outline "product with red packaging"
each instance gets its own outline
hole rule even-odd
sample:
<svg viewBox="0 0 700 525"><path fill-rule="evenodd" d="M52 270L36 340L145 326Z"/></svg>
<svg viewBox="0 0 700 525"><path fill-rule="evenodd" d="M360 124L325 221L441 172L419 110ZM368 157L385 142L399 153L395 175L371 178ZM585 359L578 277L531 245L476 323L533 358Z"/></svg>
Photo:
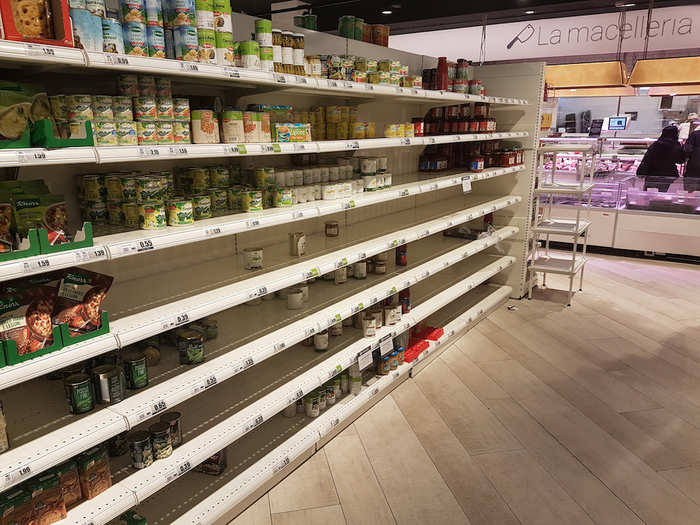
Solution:
<svg viewBox="0 0 700 525"><path fill-rule="evenodd" d="M65 271L58 290L53 320L54 324L68 324L71 336L75 336L83 334L99 329L101 324L102 303L113 281L113 277L78 268L72 268Z"/></svg>
<svg viewBox="0 0 700 525"><path fill-rule="evenodd" d="M8 40L30 42L41 44L69 47L73 47L74 43L67 0L0 0L0 13L2 17L2 38Z"/></svg>

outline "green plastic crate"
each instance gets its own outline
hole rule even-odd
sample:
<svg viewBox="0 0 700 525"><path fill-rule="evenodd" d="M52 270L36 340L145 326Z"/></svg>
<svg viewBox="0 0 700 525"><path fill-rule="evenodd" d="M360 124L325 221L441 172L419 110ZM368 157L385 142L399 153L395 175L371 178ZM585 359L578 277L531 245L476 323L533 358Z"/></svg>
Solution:
<svg viewBox="0 0 700 525"><path fill-rule="evenodd" d="M40 253L40 249L39 236L37 230L33 229L29 231L27 239L23 243L26 247L23 249L5 253L0 253L0 262L4 262L37 255Z"/></svg>
<svg viewBox="0 0 700 525"><path fill-rule="evenodd" d="M51 245L48 238L48 231L42 228L38 230L39 244L39 253L44 254L48 254L61 252L76 249L91 247L93 246L93 233L92 224L89 222L84 222L82 229L77 231L75 237L76 238L80 237L82 240L75 240L71 242L54 245Z"/></svg>
<svg viewBox="0 0 700 525"><path fill-rule="evenodd" d="M59 325L60 329L60 336L63 343L63 347L65 347L85 341L107 333L109 332L109 325L108 314L106 311L102 311L101 316L101 327L97 330L76 336L70 335L69 327L65 324Z"/></svg>
<svg viewBox="0 0 700 525"><path fill-rule="evenodd" d="M6 364L12 365L27 361L56 351L63 348L60 327L53 327L53 344L38 351L26 354L20 355L17 348L15 341L9 340L3 342L4 351Z"/></svg>
<svg viewBox="0 0 700 525"><path fill-rule="evenodd" d="M91 121L85 121L85 138L76 138L64 139L55 137L51 120L46 119L34 123L31 132L31 144L36 147L53 148L78 147L85 146L94 146L93 134Z"/></svg>

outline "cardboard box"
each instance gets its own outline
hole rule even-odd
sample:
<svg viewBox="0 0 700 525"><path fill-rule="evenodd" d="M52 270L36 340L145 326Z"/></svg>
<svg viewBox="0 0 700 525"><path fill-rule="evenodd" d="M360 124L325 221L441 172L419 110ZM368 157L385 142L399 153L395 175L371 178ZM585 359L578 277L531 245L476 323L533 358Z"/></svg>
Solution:
<svg viewBox="0 0 700 525"><path fill-rule="evenodd" d="M45 0L49 5L51 12L49 22L54 34L54 38L48 38L28 36L23 35L18 26L15 20L13 5L22 0L0 0L0 14L2 18L3 38L9 40L67 47L74 47L72 29L67 0Z"/></svg>

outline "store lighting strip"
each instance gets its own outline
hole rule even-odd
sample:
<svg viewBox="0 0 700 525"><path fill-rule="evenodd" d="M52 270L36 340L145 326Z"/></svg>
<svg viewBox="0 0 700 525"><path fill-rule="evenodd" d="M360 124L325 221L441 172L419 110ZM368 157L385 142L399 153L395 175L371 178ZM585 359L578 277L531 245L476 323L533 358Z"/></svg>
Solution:
<svg viewBox="0 0 700 525"><path fill-rule="evenodd" d="M64 524L101 525L116 517L123 511L124 489L132 492L139 503L180 477L212 455L253 430L302 396L313 390L356 362L358 354L369 346L376 347L385 336L396 336L448 303L489 279L515 262L515 258L508 256L499 257L493 256L494 261L420 305L404 316L398 325L383 327L379 329L374 337L361 339L269 394L177 448L168 458L154 462L151 466L140 470L118 483L103 493L104 497L94 505L94 500L85 501L69 512L68 520ZM112 509L104 507L105 503L111 501L111 492L115 493L118 504Z"/></svg>
<svg viewBox="0 0 700 525"><path fill-rule="evenodd" d="M191 227L165 227L162 231L139 230L97 237L93 247L24 258L0 263L0 281L4 281L72 266L136 255L196 242L299 221L407 197L457 186L466 182L473 182L519 172L524 169L524 165L487 169L480 173L456 172L449 175L399 185L383 190L359 194L350 199L316 201L287 208L271 208L261 212L243 213L198 221Z"/></svg>
<svg viewBox="0 0 700 525"><path fill-rule="evenodd" d="M379 377L377 381L366 387L356 396L348 395L339 401L311 423L226 484L189 510L179 518L172 522L175 525L202 525L215 524L238 505L263 487L264 483L278 473L287 470L290 474L292 463L313 445L319 446L321 440L327 436L342 422L346 422L360 410L375 399L380 398L379 394L390 390L394 384L403 381L419 362L423 362L429 356L434 356L437 349L445 348L445 344L471 326L475 324L504 302L511 294L512 288L505 286L495 287L491 294L474 305L444 327L444 335L437 341L429 341L430 347L422 352L413 362L401 365L388 376Z"/></svg>
<svg viewBox="0 0 700 525"><path fill-rule="evenodd" d="M36 148L0 149L0 167L48 166L92 163L103 165L109 165L117 163L169 160L209 159L228 157L245 157L274 155L336 152L455 143L488 141L502 139L523 138L528 136L528 132L498 132L494 133L447 135L406 138L389 138L357 139L291 143L197 144L154 145L144 146L109 146L75 147L52 149Z"/></svg>
<svg viewBox="0 0 700 525"><path fill-rule="evenodd" d="M137 425L185 401L296 344L304 339L417 283L516 234L519 230L514 227L504 227L488 237L467 243L400 275L381 282L344 300L239 347L116 404L105 408L9 451L0 456L0 489L4 490L122 432L132 429Z"/></svg>

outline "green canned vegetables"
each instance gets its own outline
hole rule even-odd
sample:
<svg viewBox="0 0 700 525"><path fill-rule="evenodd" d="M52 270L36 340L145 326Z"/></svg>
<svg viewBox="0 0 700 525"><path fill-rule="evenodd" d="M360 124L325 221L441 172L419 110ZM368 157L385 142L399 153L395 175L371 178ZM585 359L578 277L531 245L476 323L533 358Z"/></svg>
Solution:
<svg viewBox="0 0 700 525"><path fill-rule="evenodd" d="M180 364L197 364L204 361L204 346L202 333L191 329L183 328L176 331L177 344L176 344L178 351Z"/></svg>
<svg viewBox="0 0 700 525"><path fill-rule="evenodd" d="M139 351L130 351L123 354L123 363L127 386L130 389L139 389L148 386L148 372L145 355Z"/></svg>
<svg viewBox="0 0 700 525"><path fill-rule="evenodd" d="M193 209L193 204L191 200L172 200L168 202L168 208L167 221L169 226L184 226L193 224L194 220Z"/></svg>
<svg viewBox="0 0 700 525"><path fill-rule="evenodd" d="M64 386L70 410L74 414L81 414L91 411L94 407L94 392L92 382L88 374L78 373L68 376L64 381Z"/></svg>
<svg viewBox="0 0 700 525"><path fill-rule="evenodd" d="M211 203L211 208L213 212L219 212L228 210L228 190L225 188L212 188L209 192L210 199Z"/></svg>
<svg viewBox="0 0 700 525"><path fill-rule="evenodd" d="M212 214L212 210L211 199L209 195L195 195L192 199L194 211L194 219L197 220L211 218Z"/></svg>

